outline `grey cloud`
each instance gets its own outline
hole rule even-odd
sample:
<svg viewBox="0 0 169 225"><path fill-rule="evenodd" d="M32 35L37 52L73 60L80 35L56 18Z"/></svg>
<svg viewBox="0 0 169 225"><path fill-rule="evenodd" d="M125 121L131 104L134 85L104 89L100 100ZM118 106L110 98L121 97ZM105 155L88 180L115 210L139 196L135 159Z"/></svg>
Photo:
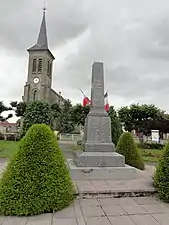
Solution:
<svg viewBox="0 0 169 225"><path fill-rule="evenodd" d="M68 54L64 61L62 66L57 65L57 58L60 57L56 55L55 66L53 81L53 87L57 90L61 90L65 95L73 100L78 100L78 88L82 88L86 93L90 92L91 67L93 62L99 60L105 62L105 87L110 93L111 99L122 99L126 104L131 101L150 102L158 104L169 109L166 100L169 96L168 81L169 62L169 4L168 0L151 0L147 1L125 0L108 0L104 1L88 0L81 1L77 0L68 0L56 1L52 0L48 3L47 20L49 42L52 50L64 46L71 41L78 39L77 44L77 53ZM11 50L16 50L21 54L29 47L35 43L39 29L41 18L40 8L42 1L15 1L12 6L11 0L7 0L1 4L2 13L1 14L0 25L1 29L0 42L1 47ZM11 84L11 90L9 93L9 97L15 93L19 97L19 91L15 91ZM88 35L81 42L81 35L88 31ZM18 87L23 90L22 78L18 83ZM25 79L26 77L26 67L25 69ZM161 95L166 97L161 99Z"/></svg>
<svg viewBox="0 0 169 225"><path fill-rule="evenodd" d="M17 0L11 3L11 0L7 0L2 2L0 10L1 14L0 25L1 30L0 41L0 45L12 50L22 51L34 44L37 38L41 21L42 13L41 7L43 2L39 0L37 1L29 0L31 1ZM84 8L84 4L79 2L78 0L71 0L71 4L69 0L63 0L61 1L50 1L47 14L48 35L50 40L51 47L63 43L63 45L65 41L75 37L81 33L88 25L88 20L86 16L86 11Z"/></svg>

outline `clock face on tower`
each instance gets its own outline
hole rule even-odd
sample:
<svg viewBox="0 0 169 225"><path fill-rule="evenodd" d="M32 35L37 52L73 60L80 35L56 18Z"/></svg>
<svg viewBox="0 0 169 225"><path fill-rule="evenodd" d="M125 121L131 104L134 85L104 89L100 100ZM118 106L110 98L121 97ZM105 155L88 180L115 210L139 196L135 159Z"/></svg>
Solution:
<svg viewBox="0 0 169 225"><path fill-rule="evenodd" d="M36 84L39 83L39 78L34 78L33 82Z"/></svg>

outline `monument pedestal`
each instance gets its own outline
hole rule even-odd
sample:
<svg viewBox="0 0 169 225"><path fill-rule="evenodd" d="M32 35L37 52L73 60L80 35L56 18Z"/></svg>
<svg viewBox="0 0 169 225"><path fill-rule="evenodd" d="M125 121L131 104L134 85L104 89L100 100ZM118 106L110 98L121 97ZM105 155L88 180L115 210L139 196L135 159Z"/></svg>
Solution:
<svg viewBox="0 0 169 225"><path fill-rule="evenodd" d="M67 161L70 172L70 177L71 175L72 180L76 181L81 180L123 180L134 179L138 177L137 173L137 169L133 167L126 165L122 167L111 167L113 166L107 167L81 167L77 167L72 159L68 159L68 161Z"/></svg>

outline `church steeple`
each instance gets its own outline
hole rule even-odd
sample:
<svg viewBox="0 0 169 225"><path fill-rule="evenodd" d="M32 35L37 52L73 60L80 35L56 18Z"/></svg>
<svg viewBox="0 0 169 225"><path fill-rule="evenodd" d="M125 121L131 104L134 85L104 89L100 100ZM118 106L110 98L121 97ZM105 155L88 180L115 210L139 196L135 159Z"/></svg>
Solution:
<svg viewBox="0 0 169 225"><path fill-rule="evenodd" d="M46 9L44 6L43 11L43 15L41 24L39 33L38 37L37 42L35 45L28 49L28 52L33 51L43 50L47 50L49 53L50 55L51 53L52 58L55 59L53 55L49 49L48 46L47 28L46 27Z"/></svg>
<svg viewBox="0 0 169 225"><path fill-rule="evenodd" d="M38 100L46 101L50 103L51 104L57 103L61 105L63 104L64 100L59 94L52 89L53 67L53 60L55 59L48 46L47 30L46 23L46 9L44 6L43 11L43 15L41 24L37 40L35 45L28 49L29 54L28 65L28 72L27 79L26 83L24 87L24 94L23 98L24 102L26 102Z"/></svg>
<svg viewBox="0 0 169 225"><path fill-rule="evenodd" d="M46 23L45 12L44 10L43 15L42 21L39 34L38 38L37 43L38 46L43 48L44 50L45 48L48 49L48 40L47 36Z"/></svg>

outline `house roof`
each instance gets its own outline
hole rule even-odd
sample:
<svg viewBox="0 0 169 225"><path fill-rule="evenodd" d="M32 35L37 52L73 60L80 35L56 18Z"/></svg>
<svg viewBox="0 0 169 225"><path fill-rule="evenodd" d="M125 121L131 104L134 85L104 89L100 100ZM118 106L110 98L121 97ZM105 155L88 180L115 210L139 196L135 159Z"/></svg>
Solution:
<svg viewBox="0 0 169 225"><path fill-rule="evenodd" d="M7 121L0 121L0 126L6 127L11 126L16 126L16 123L11 123Z"/></svg>

